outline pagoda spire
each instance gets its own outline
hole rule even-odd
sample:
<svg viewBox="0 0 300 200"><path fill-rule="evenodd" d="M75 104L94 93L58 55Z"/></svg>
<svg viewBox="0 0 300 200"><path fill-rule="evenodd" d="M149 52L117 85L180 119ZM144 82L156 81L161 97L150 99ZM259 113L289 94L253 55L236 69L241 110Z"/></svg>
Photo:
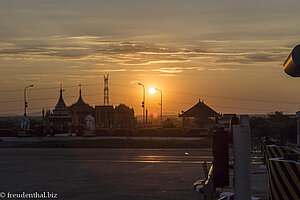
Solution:
<svg viewBox="0 0 300 200"><path fill-rule="evenodd" d="M66 90L63 89L62 83L60 86L60 99L63 99L62 93Z"/></svg>
<svg viewBox="0 0 300 200"><path fill-rule="evenodd" d="M79 94L79 98L83 98L82 97L81 94L82 96L81 86L82 86L80 82L79 86L80 88Z"/></svg>
<svg viewBox="0 0 300 200"><path fill-rule="evenodd" d="M82 96L82 86L80 82L79 87L80 87L79 92L79 96L78 101L83 101Z"/></svg>
<svg viewBox="0 0 300 200"><path fill-rule="evenodd" d="M63 97L63 93L65 90L63 88L62 83L60 86L60 96L58 101L53 111L54 114L56 114L60 115L61 113L66 111L67 107L64 101Z"/></svg>

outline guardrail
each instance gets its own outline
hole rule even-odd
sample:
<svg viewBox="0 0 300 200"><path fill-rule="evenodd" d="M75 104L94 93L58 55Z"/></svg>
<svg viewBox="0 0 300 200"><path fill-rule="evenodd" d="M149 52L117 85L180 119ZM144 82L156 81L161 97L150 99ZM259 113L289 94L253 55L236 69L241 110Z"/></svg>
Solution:
<svg viewBox="0 0 300 200"><path fill-rule="evenodd" d="M300 171L299 154L291 149L285 147L272 144L271 145L269 141L263 140L262 145L263 150L268 173L270 190L269 196L270 200L285 199L291 200L300 199ZM289 160L285 158L295 157L297 160ZM295 152L297 156L289 156L289 154L295 155Z"/></svg>

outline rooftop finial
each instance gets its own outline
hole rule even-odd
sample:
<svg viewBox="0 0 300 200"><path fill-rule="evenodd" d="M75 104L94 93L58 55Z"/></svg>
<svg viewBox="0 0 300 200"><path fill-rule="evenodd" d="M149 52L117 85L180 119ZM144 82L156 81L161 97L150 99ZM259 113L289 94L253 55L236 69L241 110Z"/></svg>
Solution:
<svg viewBox="0 0 300 200"><path fill-rule="evenodd" d="M64 91L62 84L61 82L60 89L60 98L62 98L62 94Z"/></svg>
<svg viewBox="0 0 300 200"><path fill-rule="evenodd" d="M79 98L82 98L81 92L82 94L81 89L81 85L82 87L81 82L79 85L80 89L79 94Z"/></svg>

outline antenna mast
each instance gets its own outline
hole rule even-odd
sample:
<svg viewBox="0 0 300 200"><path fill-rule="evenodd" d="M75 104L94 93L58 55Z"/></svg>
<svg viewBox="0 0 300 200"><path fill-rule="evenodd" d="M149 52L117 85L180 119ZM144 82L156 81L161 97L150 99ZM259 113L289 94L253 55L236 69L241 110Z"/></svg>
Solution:
<svg viewBox="0 0 300 200"><path fill-rule="evenodd" d="M108 80L109 74L105 75L104 76L104 105L109 105L109 95Z"/></svg>

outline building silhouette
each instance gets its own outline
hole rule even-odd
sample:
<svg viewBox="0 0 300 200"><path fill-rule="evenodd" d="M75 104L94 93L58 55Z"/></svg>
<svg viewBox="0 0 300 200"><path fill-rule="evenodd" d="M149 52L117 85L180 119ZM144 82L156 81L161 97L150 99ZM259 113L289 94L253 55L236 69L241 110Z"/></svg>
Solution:
<svg viewBox="0 0 300 200"><path fill-rule="evenodd" d="M134 109L129 107L124 104L117 105L119 106L114 107L111 105L97 106L95 107L96 127L99 128L131 128L135 127L136 123L136 119L134 116Z"/></svg>
<svg viewBox="0 0 300 200"><path fill-rule="evenodd" d="M132 108L130 108L124 104L121 104L115 107L115 127L122 128L132 128L135 126L136 122L136 120L134 116L134 109Z"/></svg>
<svg viewBox="0 0 300 200"><path fill-rule="evenodd" d="M215 118L220 116L220 114L215 111L204 103L204 101L201 101L199 98L199 102L186 111L182 111L182 113L177 116L184 118L183 119L183 126L186 126L185 122L186 120L186 118L194 118L195 120L194 122L197 128L204 128L209 127L214 124L215 124Z"/></svg>
<svg viewBox="0 0 300 200"><path fill-rule="evenodd" d="M89 115L94 116L95 114L95 109L91 106L89 104L85 103L82 97L82 91L80 87L79 93L79 97L76 103L73 104L67 108L68 113L71 118L71 124L73 128L77 128L81 127L85 129L87 128L86 122L85 118Z"/></svg>
<svg viewBox="0 0 300 200"><path fill-rule="evenodd" d="M47 127L54 133L70 133L70 131L73 133L83 133L83 130L87 130L86 117L89 115L95 118L95 124L96 128L131 128L135 127L136 123L136 119L134 116L134 109L129 107L124 104L120 104L115 107L112 105L107 105L95 106L95 108L84 102L82 95L82 90L80 84L79 96L77 101L68 107L65 102L63 98L63 93L64 91L61 86L60 95L57 103L55 107L52 111L48 108L46 111L42 110L44 121Z"/></svg>
<svg viewBox="0 0 300 200"><path fill-rule="evenodd" d="M46 122L50 125L52 130L56 133L62 133L67 132L71 123L71 118L69 115L69 113L66 105L63 98L63 91L64 91L61 86L60 92L60 96L58 101L55 107L52 111L52 113L50 109L49 108L46 112L45 118Z"/></svg>
<svg viewBox="0 0 300 200"><path fill-rule="evenodd" d="M115 116L115 111L113 106L111 105L104 105L102 106L95 106L95 110L96 126L98 128L113 128L114 124Z"/></svg>

